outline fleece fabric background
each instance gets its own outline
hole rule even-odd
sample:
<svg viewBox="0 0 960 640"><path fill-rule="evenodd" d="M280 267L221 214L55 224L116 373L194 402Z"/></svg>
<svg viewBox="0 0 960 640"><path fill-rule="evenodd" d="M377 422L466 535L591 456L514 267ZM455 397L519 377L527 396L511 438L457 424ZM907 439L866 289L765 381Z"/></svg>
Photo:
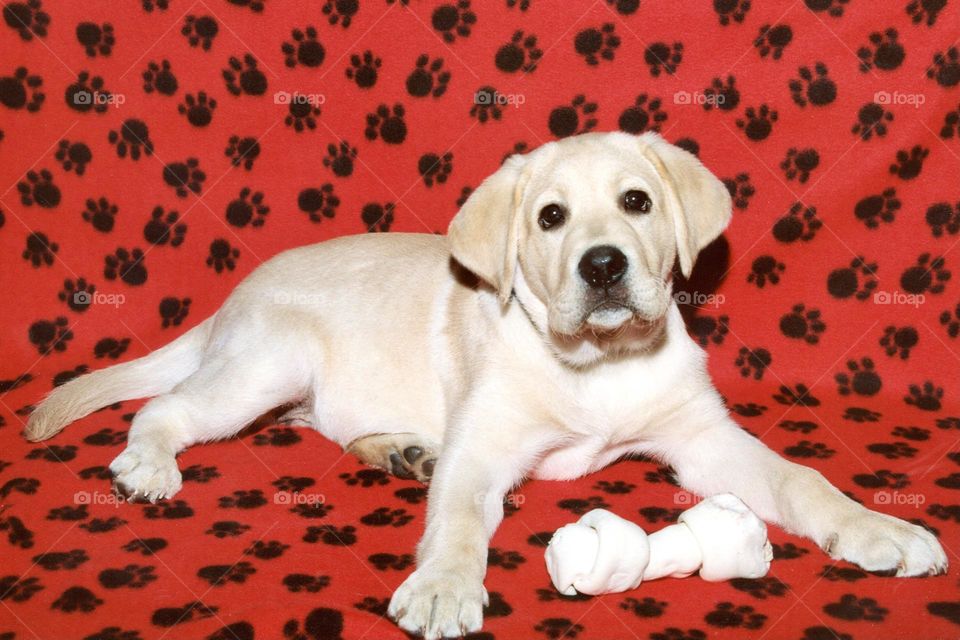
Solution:
<svg viewBox="0 0 960 640"><path fill-rule="evenodd" d="M180 457L185 483L177 498L158 505L116 504L106 466L121 450L137 401L109 407L73 425L50 442L30 445L20 436L28 411L53 387L78 374L146 355L213 313L243 276L285 248L363 232L443 232L466 195L510 153L589 130L657 131L698 154L735 195L730 230L705 255L681 297L691 333L709 353L711 373L740 424L787 458L815 467L853 499L936 530L955 566L946 577L898 580L832 561L811 543L770 527L777 558L764 579L710 585L695 578L648 583L632 593L595 598L561 598L551 586L541 557L551 531L595 507L607 507L656 531L692 503L655 461L628 460L573 483L530 482L508 499L506 519L492 542L486 585L492 596L481 638L804 638L944 638L960 636L960 445L960 234L960 3L955 0L639 1L451 0L23 0L4 2L0 39L0 324L2 331L0 414L0 638L404 638L383 615L389 596L411 570L424 521L426 489L363 467L312 431L266 424L233 441L193 447Z"/></svg>

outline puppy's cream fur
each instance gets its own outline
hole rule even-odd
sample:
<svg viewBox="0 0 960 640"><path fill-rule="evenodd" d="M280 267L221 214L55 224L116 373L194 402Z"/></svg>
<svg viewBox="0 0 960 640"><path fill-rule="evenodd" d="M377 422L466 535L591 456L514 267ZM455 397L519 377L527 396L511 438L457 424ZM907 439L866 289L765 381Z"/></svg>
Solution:
<svg viewBox="0 0 960 640"><path fill-rule="evenodd" d="M110 465L119 483L147 499L170 497L181 488L175 454L193 443L229 437L262 413L288 402L308 403L317 430L343 446L371 434L413 433L443 445L430 490L425 534L419 546L418 567L394 594L388 611L404 629L434 638L476 631L481 627L487 542L501 520L503 494L527 476L564 480L586 474L632 452L653 455L673 466L683 487L701 495L732 492L763 518L814 540L834 557L907 576L945 571L948 560L934 536L918 526L869 510L844 496L817 472L782 459L733 423L706 373L704 352L689 338L671 294L671 269L676 261L688 276L698 252L721 233L731 217L727 189L693 156L650 133L637 137L611 132L572 137L510 159L472 194L443 237L397 234L344 238L283 253L249 275L216 314L171 344L143 358L84 376L57 388L30 418L26 437L37 441L54 435L73 420L115 401L155 395L134 418L126 450ZM625 254L629 267L620 283L608 291L590 290L576 268L588 248L612 244ZM622 196L628 190L644 190L653 202L649 214L624 212ZM568 213L563 225L546 231L537 226L538 211L556 203ZM450 255L484 281L475 287L465 285Z"/></svg>

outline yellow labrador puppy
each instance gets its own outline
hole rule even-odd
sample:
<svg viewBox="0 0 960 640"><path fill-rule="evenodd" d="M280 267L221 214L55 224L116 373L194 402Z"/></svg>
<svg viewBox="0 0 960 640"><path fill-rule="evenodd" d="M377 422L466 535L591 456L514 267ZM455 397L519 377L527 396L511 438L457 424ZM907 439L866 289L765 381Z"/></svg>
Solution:
<svg viewBox="0 0 960 640"><path fill-rule="evenodd" d="M49 438L71 421L116 401L156 395L135 417L125 451L110 465L118 484L132 495L153 499L171 497L182 486L175 455L193 443L229 437L267 410L289 403L301 404L292 417L306 417L320 432L370 462L407 476L432 477L425 534L418 549L418 567L394 594L388 610L403 629L432 638L473 632L481 628L488 540L501 521L503 495L523 478L572 479L633 453L652 455L673 466L683 487L701 495L733 492L761 517L812 539L833 557L903 576L943 573L948 561L937 539L924 529L866 508L844 496L817 472L782 459L733 423L706 373L705 354L688 336L672 296L671 270L676 260L688 275L699 251L724 231L732 212L725 186L692 155L651 134L597 133L551 142L526 155L511 157L475 191L452 222L447 236L391 234L344 238L289 251L265 263L241 283L216 314L169 345L145 357L78 378L55 390L29 419L27 438Z"/></svg>

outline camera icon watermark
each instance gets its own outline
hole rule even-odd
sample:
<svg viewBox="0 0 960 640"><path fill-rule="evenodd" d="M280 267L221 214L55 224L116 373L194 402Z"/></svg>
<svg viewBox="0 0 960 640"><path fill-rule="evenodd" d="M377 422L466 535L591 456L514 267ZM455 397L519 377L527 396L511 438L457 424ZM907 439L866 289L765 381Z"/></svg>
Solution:
<svg viewBox="0 0 960 640"><path fill-rule="evenodd" d="M926 96L922 93L905 93L897 91L892 92L882 91L876 91L873 97L874 102L880 105L906 105L918 108L926 102Z"/></svg>
<svg viewBox="0 0 960 640"><path fill-rule="evenodd" d="M107 105L111 105L118 108L126 102L126 98L124 94L120 93L110 93L94 91L83 89L72 94L71 99L75 105L80 106Z"/></svg>
<svg viewBox="0 0 960 640"><path fill-rule="evenodd" d="M273 97L275 104L283 105L302 104L313 106L319 106L325 104L326 100L325 94L319 93L302 93L297 91L293 92L281 91L276 91Z"/></svg>
<svg viewBox="0 0 960 640"><path fill-rule="evenodd" d="M681 291L673 293L673 297L677 305L687 305L699 307L712 307L717 308L725 303L725 296L722 294L708 294L696 291Z"/></svg>
<svg viewBox="0 0 960 640"><path fill-rule="evenodd" d="M79 491L74 494L73 499L74 504L79 505L111 505L118 508L121 503L126 502L125 498L119 495L112 493L108 493L97 491L90 492L86 491Z"/></svg>
<svg viewBox="0 0 960 640"><path fill-rule="evenodd" d="M526 103L526 98L524 94L520 93L513 93L507 94L499 92L495 90L482 89L474 93L473 99L474 105L485 106L513 106L517 108Z"/></svg>
<svg viewBox="0 0 960 640"><path fill-rule="evenodd" d="M921 294L904 293L899 291L876 291L873 296L873 300L874 304L887 305L903 305L912 306L916 308L925 303L925 296Z"/></svg>
<svg viewBox="0 0 960 640"><path fill-rule="evenodd" d="M691 507L703 500L703 498L687 491L682 490L674 493L673 496L673 504L680 506Z"/></svg>
<svg viewBox="0 0 960 640"><path fill-rule="evenodd" d="M681 90L673 93L673 103L680 106L689 105L703 106L704 105L719 106L725 103L726 99L725 95L721 93L706 93L698 91L690 92Z"/></svg>
<svg viewBox="0 0 960 640"><path fill-rule="evenodd" d="M891 492L885 491L879 491L874 493L873 500L875 505L908 505L919 509L926 501L926 495L919 493L903 493L895 491Z"/></svg>

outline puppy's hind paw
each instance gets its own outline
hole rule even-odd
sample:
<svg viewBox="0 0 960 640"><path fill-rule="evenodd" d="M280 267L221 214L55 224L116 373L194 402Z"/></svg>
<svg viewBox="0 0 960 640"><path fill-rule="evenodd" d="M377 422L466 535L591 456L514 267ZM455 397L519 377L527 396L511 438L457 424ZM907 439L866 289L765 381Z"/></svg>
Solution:
<svg viewBox="0 0 960 640"><path fill-rule="evenodd" d="M400 478L417 480L427 485L433 474L440 446L427 437L413 433L398 433L396 434L378 434L357 439L347 446L346 450L355 455L366 464L383 469Z"/></svg>
<svg viewBox="0 0 960 640"><path fill-rule="evenodd" d="M182 478L175 457L167 453L133 445L126 448L110 465L110 469L114 476L114 481L117 491L132 501L144 500L152 502L171 497L179 491L182 485Z"/></svg>

